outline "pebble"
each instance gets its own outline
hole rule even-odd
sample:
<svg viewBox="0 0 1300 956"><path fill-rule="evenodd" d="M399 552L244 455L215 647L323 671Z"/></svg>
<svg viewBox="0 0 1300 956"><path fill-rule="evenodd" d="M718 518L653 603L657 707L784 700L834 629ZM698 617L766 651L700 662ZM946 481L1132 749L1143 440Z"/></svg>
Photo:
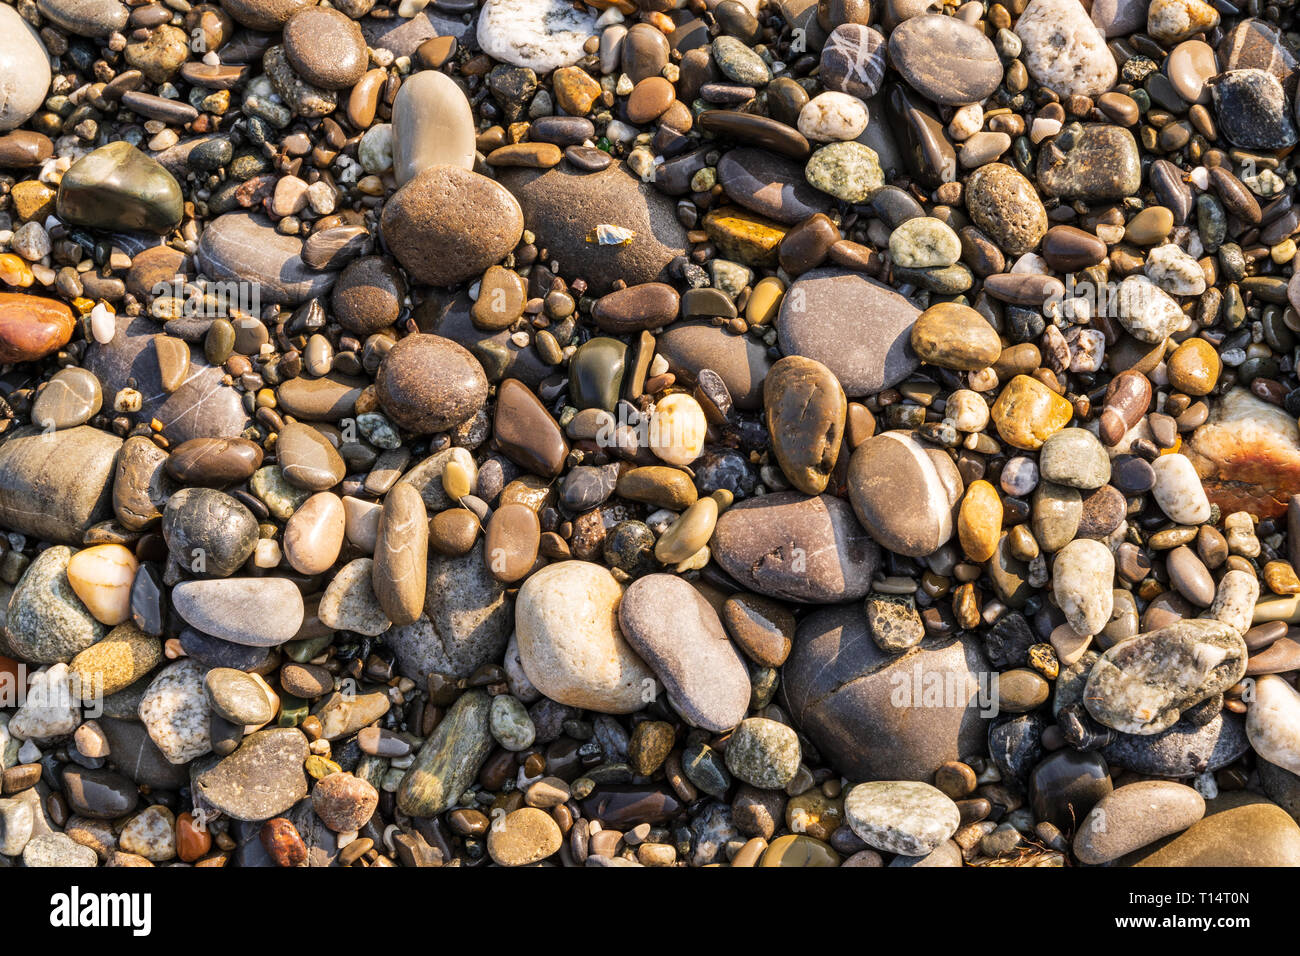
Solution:
<svg viewBox="0 0 1300 956"><path fill-rule="evenodd" d="M624 639L662 683L676 709L690 724L714 732L728 731L742 721L749 702L750 681L741 657L729 640L716 611L691 585L673 574L654 574L639 578L628 587L618 607L618 625Z"/></svg>
<svg viewBox="0 0 1300 956"><path fill-rule="evenodd" d="M448 165L473 169L475 149L474 122L470 104L463 90L446 74L432 69L412 74L400 87L392 107L393 141L393 168L399 186L404 185L420 173L437 165Z"/></svg>
<svg viewBox="0 0 1300 956"><path fill-rule="evenodd" d="M789 726L770 719L756 717L741 721L729 738L726 754L727 768L735 777L756 788L772 790L782 788L792 781L799 770L801 752L797 735Z"/></svg>
<svg viewBox="0 0 1300 956"><path fill-rule="evenodd" d="M1002 352L1002 346L996 331L975 309L955 303L939 303L922 312L912 327L911 346L922 362L948 369L975 371L988 367L996 361ZM895 238L900 230L896 230L891 239L891 253ZM926 220L910 220L910 224ZM930 266L943 264L931 261Z"/></svg>
<svg viewBox="0 0 1300 956"><path fill-rule="evenodd" d="M846 606L815 610L800 622L793 649L783 668L784 693L793 722L851 779L895 779L928 780L941 763L975 751L988 736L978 701L978 674L988 670L989 662L973 641L955 640L919 646L901 655L880 650L861 608ZM953 686L961 692L932 699L926 707L899 707L897 701L921 701L925 687ZM888 739L894 742L890 748L862 748L862 739Z"/></svg>
<svg viewBox="0 0 1300 956"><path fill-rule="evenodd" d="M628 713L639 709L656 694L654 673L629 645L620 630L617 612L624 591L610 573L597 565L579 561L563 561L546 567L529 577L520 589L516 610L516 624L521 662L530 682L554 701L603 713Z"/></svg>
<svg viewBox="0 0 1300 956"><path fill-rule="evenodd" d="M1245 646L1237 630L1213 620L1183 620L1124 642L1106 650L1089 675L1085 701L1089 711L1100 723L1126 733L1153 734L1170 728L1187 708L1231 686L1244 675L1246 664Z"/></svg>
<svg viewBox="0 0 1300 956"><path fill-rule="evenodd" d="M407 337L388 351L380 365L376 378L376 394L385 412L398 426L412 431L426 433L444 431L468 420L486 401L488 385L482 367L471 353L451 340L434 335L418 333Z"/></svg>
<svg viewBox="0 0 1300 956"><path fill-rule="evenodd" d="M931 455L920 443L900 432L887 432L866 440L854 452L849 465L848 486L854 512L868 533L887 550L915 557L932 554L948 541L953 532L953 511L961 492L961 480L950 460L941 453ZM903 518L895 503L903 497L915 503L915 510Z"/></svg>
<svg viewBox="0 0 1300 956"><path fill-rule="evenodd" d="M41 106L50 87L51 75L49 58L38 34L12 7L6 7L0 14L0 35L5 38L0 45L0 62L4 63L6 73L13 77L23 77L22 82L6 86L0 96L0 132L13 130L25 123Z"/></svg>
<svg viewBox="0 0 1300 956"><path fill-rule="evenodd" d="M784 474L794 487L810 495L821 494L826 488L838 458L847 412L847 399L833 373L819 362L798 356L788 356L773 364L764 381L764 403L774 452Z"/></svg>
<svg viewBox="0 0 1300 956"><path fill-rule="evenodd" d="M172 598L177 613L196 629L241 645L254 647L278 645L293 638L303 621L304 607L301 592L286 578L246 578L232 577L214 580L182 582L173 589Z"/></svg>
<svg viewBox="0 0 1300 956"><path fill-rule="evenodd" d="M799 602L831 603L859 599L866 594L879 559L879 547L859 527L848 504L827 494L811 498L795 492L780 492L736 503L719 518L711 545L713 555L720 565L746 588L771 597ZM825 541L835 541L833 550L822 546Z"/></svg>
<svg viewBox="0 0 1300 956"><path fill-rule="evenodd" d="M150 737L169 763L184 764L211 751L209 731L209 707L204 685L204 668L194 660L182 659L167 665L150 683L139 702L139 719L145 725Z"/></svg>
<svg viewBox="0 0 1300 956"><path fill-rule="evenodd" d="M204 802L236 820L255 821L266 820L286 811L307 795L307 776L302 767L308 755L307 739L296 728L275 728L255 732L247 736L235 752L194 775L193 784L196 793Z"/></svg>
<svg viewBox="0 0 1300 956"><path fill-rule="evenodd" d="M486 0L479 13L476 36L483 52L497 60L544 73L573 64L584 55L583 46L589 36L595 34L595 17L591 12L577 10L561 0L543 0L535 3L522 0Z"/></svg>
<svg viewBox="0 0 1300 956"><path fill-rule="evenodd" d="M58 217L66 222L96 228L127 229L166 234L181 221L183 201L181 189L174 177L157 162L126 142L116 142L99 148L84 156L71 166L60 181L57 200Z"/></svg>
<svg viewBox="0 0 1300 956"><path fill-rule="evenodd" d="M921 311L911 302L888 287L860 274L832 269L818 269L803 274L786 292L776 324L782 352L819 361L836 376L848 397L855 398L895 386L916 368L918 361L911 344L911 330Z"/></svg>
<svg viewBox="0 0 1300 956"><path fill-rule="evenodd" d="M1067 0L1031 0L1016 21L1015 32L1023 43L1025 67L1037 82L1063 97L1076 96L1095 97L1110 90L1117 80L1117 65L1103 35L1080 4Z"/></svg>
<svg viewBox="0 0 1300 956"><path fill-rule="evenodd" d="M959 826L959 812L952 800L934 787L924 783L908 781L877 781L859 784L851 789L845 799L844 808L845 819L855 834L875 849L918 858L927 855L951 837Z"/></svg>
<svg viewBox="0 0 1300 956"><path fill-rule="evenodd" d="M1007 253L1014 256L1033 251L1043 239L1048 228L1046 211L1031 182L1011 167L1001 163L990 163L974 170L966 184L966 203L974 224L991 237Z"/></svg>
<svg viewBox="0 0 1300 956"><path fill-rule="evenodd" d="M428 167L412 176L384 205L380 226L386 243L413 279L429 285L449 286L479 274L503 258L517 243L523 231L524 217L519 203L504 186L468 169L445 164Z"/></svg>
<svg viewBox="0 0 1300 956"><path fill-rule="evenodd" d="M958 106L982 102L994 92L1002 79L1003 69L993 43L979 30L959 18L927 14L908 18L891 32L888 45L890 61L910 85L929 100L943 105ZM1021 15L1022 24L1028 13Z"/></svg>

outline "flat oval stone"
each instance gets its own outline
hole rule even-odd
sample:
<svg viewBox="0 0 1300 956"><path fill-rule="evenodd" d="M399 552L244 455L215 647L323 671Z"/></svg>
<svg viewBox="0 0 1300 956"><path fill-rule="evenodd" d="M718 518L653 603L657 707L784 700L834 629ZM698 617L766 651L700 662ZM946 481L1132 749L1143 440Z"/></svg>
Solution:
<svg viewBox="0 0 1300 956"><path fill-rule="evenodd" d="M839 454L847 411L847 402L843 390L831 372L821 363L798 356L789 356L774 363L764 382L764 404L774 452L785 475L797 489L812 496L825 491Z"/></svg>
<svg viewBox="0 0 1300 956"><path fill-rule="evenodd" d="M487 381L481 366L471 353L451 340L431 334L418 333L405 337L387 353L380 365L375 382L376 394L387 416L402 428L424 434L444 431L469 420L487 401Z"/></svg>
<svg viewBox="0 0 1300 956"><path fill-rule="evenodd" d="M378 256L367 256L353 261L342 271L332 289L331 301L335 318L343 328L360 335L368 335L394 325L402 312L407 291L405 281L394 263L389 258Z"/></svg>
<svg viewBox="0 0 1300 956"><path fill-rule="evenodd" d="M102 389L98 380L93 374L82 368L72 367L59 370L38 394L32 406L31 417L32 423L42 428L68 428L83 424L99 411L102 404Z"/></svg>
<svg viewBox="0 0 1300 956"><path fill-rule="evenodd" d="M481 274L487 267L500 261L517 245L523 230L524 218L519 202L500 183L461 167L440 164L417 173L384 203L380 226L388 247L416 281L431 285L448 286Z"/></svg>
<svg viewBox="0 0 1300 956"><path fill-rule="evenodd" d="M420 172L433 166L443 164L473 169L475 149L475 123L469 102L460 86L446 74L435 70L423 70L408 77L399 90L392 107L393 141L393 169L399 186L403 185Z"/></svg>
<svg viewBox="0 0 1300 956"><path fill-rule="evenodd" d="M168 475L183 485L222 488L248 480L262 463L264 451L254 442L245 438L195 438L182 443L174 449L167 458L166 467Z"/></svg>
<svg viewBox="0 0 1300 956"><path fill-rule="evenodd" d="M113 142L85 155L71 166L60 181L57 200L58 217L66 222L95 228L115 230L134 230L164 234L179 225L183 211L183 197L177 180L157 162L126 142Z"/></svg>
<svg viewBox="0 0 1300 956"><path fill-rule="evenodd" d="M364 75L368 62L366 44L360 28L356 21L339 10L314 5L305 7L294 14L284 26L282 37L286 57L296 73L309 84L328 90L341 89L352 86Z"/></svg>
<svg viewBox="0 0 1300 956"><path fill-rule="evenodd" d="M617 609L623 589L605 568L588 562L566 561L547 566L526 579L520 590L516 608L516 625L521 663L530 681L546 696L557 702L603 713L629 713L643 708L647 689L654 686L654 674L623 638L618 622Z"/></svg>
<svg viewBox="0 0 1300 956"><path fill-rule="evenodd" d="M326 293L336 278L334 272L313 270L303 259L303 243L300 238L279 233L263 215L246 212L228 212L209 221L201 234L196 255L199 267L210 278L221 281L250 280L257 283L258 293L266 304L296 305Z"/></svg>
<svg viewBox="0 0 1300 956"><path fill-rule="evenodd" d="M762 406L763 384L772 364L763 345L752 337L736 335L707 321L675 322L656 339L656 353L663 356L679 380L694 383L703 369L710 369L721 378L737 407L743 410L756 410Z"/></svg>
<svg viewBox="0 0 1300 956"><path fill-rule="evenodd" d="M608 293L616 276L630 285L669 279L668 264L677 256L686 254L686 233L678 221L672 199L629 173L623 163L615 163L598 172L582 174L563 163L546 171L511 167L500 171L500 182L516 197L531 231L535 233L538 245L546 248L564 275L585 278L593 296ZM619 244L601 244L595 236L596 227L608 225L629 229L635 234L631 241Z"/></svg>
<svg viewBox="0 0 1300 956"><path fill-rule="evenodd" d="M1074 837L1073 848L1079 861L1089 865L1104 864L1187 828L1202 818L1205 812L1205 801L1199 793L1189 786L1167 781L1142 781L1120 787L1103 797L1084 819Z"/></svg>
<svg viewBox="0 0 1300 956"><path fill-rule="evenodd" d="M181 566L200 576L227 577L239 569L252 554L258 540L258 524L252 512L234 497L211 488L182 488L170 497L163 514L162 531L173 559Z"/></svg>
<svg viewBox="0 0 1300 956"><path fill-rule="evenodd" d="M274 728L250 734L235 752L194 775L193 784L196 797L236 820L262 821L283 813L307 795L308 779L303 767L308 755L307 738L295 728Z"/></svg>
<svg viewBox="0 0 1300 956"><path fill-rule="evenodd" d="M397 484L390 490L384 501L375 548L372 584L376 596L387 617L396 625L411 624L421 615L425 603L427 575L429 525L424 503L418 491L410 484Z"/></svg>
<svg viewBox="0 0 1300 956"><path fill-rule="evenodd" d="M742 721L749 703L750 681L741 657L729 641L716 612L694 587L676 575L652 574L637 579L626 591L617 611L622 635L663 683L672 705L690 724L714 732L728 731Z"/></svg>
<svg viewBox="0 0 1300 956"><path fill-rule="evenodd" d="M364 380L336 373L316 378L302 376L288 380L277 388L277 399L282 410L299 419L310 421L338 421L354 414L354 407L363 390L369 383Z"/></svg>
<svg viewBox="0 0 1300 956"><path fill-rule="evenodd" d="M1228 688L1244 675L1247 657L1244 643L1236 629L1214 620L1184 620L1120 643L1106 651L1090 673L1084 699L1089 712L1101 723L1126 733L1153 734L1170 728L1187 708Z"/></svg>
<svg viewBox="0 0 1300 956"><path fill-rule="evenodd" d="M719 518L711 545L715 560L743 586L764 595L797 602L826 603L860 599L866 594L880 557L878 546L856 522L849 506L843 500L826 495L811 498L796 492L779 492L736 503ZM824 547L827 542L834 542L834 548Z"/></svg>
<svg viewBox="0 0 1300 956"><path fill-rule="evenodd" d="M915 557L922 557L933 553L952 537L953 528L953 509L961 492L960 479L951 463L941 472L940 460L947 456L931 456L923 446L903 432L891 431L867 439L854 450L850 463L847 481L854 512L872 537L888 550ZM896 506L901 499L914 503L905 513Z"/></svg>
<svg viewBox="0 0 1300 956"><path fill-rule="evenodd" d="M845 799L844 810L846 822L861 839L877 849L912 857L925 856L949 839L960 825L960 812L953 800L936 788L926 783L910 781L879 781L859 784L851 789Z"/></svg>
<svg viewBox="0 0 1300 956"><path fill-rule="evenodd" d="M1082 428L1066 428L1052 434L1045 441L1039 452L1039 467L1042 477L1046 480L1076 488L1087 490L1099 488L1107 483L1111 476L1111 463L1106 450L1092 432Z"/></svg>
<svg viewBox="0 0 1300 956"><path fill-rule="evenodd" d="M676 289L665 283L651 282L631 286L602 296L592 308L592 319L601 330L616 335L628 334L667 325L676 318L681 304L681 299Z"/></svg>
<svg viewBox="0 0 1300 956"><path fill-rule="evenodd" d="M793 225L802 222L816 213L825 211L828 204L825 195L808 184L798 163L766 150L749 148L738 148L729 151L719 160L716 168L718 181L729 199L746 208L776 222Z"/></svg>
<svg viewBox="0 0 1300 956"><path fill-rule="evenodd" d="M0 446L0 524L9 529L47 541L65 542L80 545L88 528L110 517L116 464L123 442L112 434L84 425L47 434L32 428L13 429Z"/></svg>
<svg viewBox="0 0 1300 956"><path fill-rule="evenodd" d="M334 487L343 479L346 469L343 459L330 441L322 432L307 424L293 422L286 424L280 432L276 447L277 457L285 480L296 487L312 491L322 491Z"/></svg>
<svg viewBox="0 0 1300 956"><path fill-rule="evenodd" d="M907 19L889 35L889 59L908 83L926 98L936 103L955 106L981 102L992 94L1002 80L1003 69L994 45L982 32L957 17L930 14Z"/></svg>
<svg viewBox="0 0 1300 956"><path fill-rule="evenodd" d="M987 368L997 360L1003 350L997 332L981 314L974 309L957 303L946 302L933 305L918 316L910 334L912 348L922 362L948 369L971 371Z"/></svg>
<svg viewBox="0 0 1300 956"><path fill-rule="evenodd" d="M910 341L912 327L921 312L914 304L891 288L857 273L832 269L818 269L803 274L786 292L776 324L781 348L786 355L800 355L823 363L835 376L849 397L855 398L897 385L918 366Z"/></svg>
<svg viewBox="0 0 1300 956"><path fill-rule="evenodd" d="M274 715L271 700L263 689L263 685L243 671L218 667L209 670L204 676L204 684L210 708L219 716L237 725L257 725L267 723Z"/></svg>
<svg viewBox="0 0 1300 956"><path fill-rule="evenodd" d="M346 519L344 506L338 496L328 492L321 492L311 497L291 515L285 526L283 541L284 556L289 565L300 573L309 575L320 574L332 566L339 555L345 535Z"/></svg>
<svg viewBox="0 0 1300 956"><path fill-rule="evenodd" d="M792 651L782 670L783 695L792 719L841 773L854 780L930 780L940 764L985 747L986 731L978 682L989 666L976 641L967 639L928 639L899 655L879 649L860 606L817 609L800 623ZM958 692L938 694L925 699L925 687L952 687ZM863 748L861 740L891 740L890 748Z"/></svg>
<svg viewBox="0 0 1300 956"><path fill-rule="evenodd" d="M524 504L511 503L503 505L494 512L488 521L484 539L484 552L490 571L496 579L507 585L524 579L536 564L540 542L541 528L535 511Z"/></svg>
<svg viewBox="0 0 1300 956"><path fill-rule="evenodd" d="M51 78L49 58L37 31L20 16L14 8L6 5L0 11L0 72L9 77L21 77L22 81L6 85L0 93L0 132L11 130L23 124L40 108L50 88Z"/></svg>
<svg viewBox="0 0 1300 956"><path fill-rule="evenodd" d="M247 646L276 646L294 638L303 622L305 611L301 593L291 580L284 578L225 578L214 580L181 582L172 591L172 600L177 612L189 624L205 633Z"/></svg>
<svg viewBox="0 0 1300 956"><path fill-rule="evenodd" d="M482 7L477 24L477 39L484 52L497 60L534 70L540 74L573 64L584 55L583 44L596 32L594 15L589 11L575 9L561 0L487 0Z"/></svg>
<svg viewBox="0 0 1300 956"><path fill-rule="evenodd" d="M531 473L547 477L556 477L561 473L569 453L569 446L557 422L533 392L516 379L508 379L499 384L493 429L493 438L496 445L506 457Z"/></svg>
<svg viewBox="0 0 1300 956"><path fill-rule="evenodd" d="M0 363L35 361L55 352L69 342L76 324L70 308L55 299L12 292L0 292Z"/></svg>
<svg viewBox="0 0 1300 956"><path fill-rule="evenodd" d="M1015 256L1035 250L1047 232L1048 226L1046 211L1033 184L1013 168L1003 163L990 163L975 170L966 183L965 196L967 208L975 225L994 240L1005 253Z"/></svg>
<svg viewBox="0 0 1300 956"><path fill-rule="evenodd" d="M886 71L888 46L884 37L876 30L860 23L845 23L836 26L829 35L821 52L820 63L822 80L826 88L852 95L864 100L869 99L879 91Z"/></svg>

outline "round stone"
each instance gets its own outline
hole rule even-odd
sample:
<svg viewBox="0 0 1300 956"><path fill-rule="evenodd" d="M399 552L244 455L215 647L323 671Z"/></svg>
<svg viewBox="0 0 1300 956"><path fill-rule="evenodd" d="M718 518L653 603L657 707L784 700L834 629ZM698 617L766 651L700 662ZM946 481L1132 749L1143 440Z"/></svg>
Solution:
<svg viewBox="0 0 1300 956"><path fill-rule="evenodd" d="M367 47L360 27L356 21L336 9L319 6L308 6L295 13L284 27L282 37L286 56L294 69L306 82L328 90L342 89L353 85L360 80L368 65Z"/></svg>
<svg viewBox="0 0 1300 956"><path fill-rule="evenodd" d="M1003 71L995 46L981 31L957 17L930 14L908 18L889 35L889 59L908 83L929 100L943 105L958 106L981 102L991 95L1002 81Z"/></svg>
<svg viewBox="0 0 1300 956"><path fill-rule="evenodd" d="M386 243L398 260L417 282L446 287L476 276L506 256L517 244L523 232L523 214L518 201L500 184L470 170L450 165L437 165L420 171L387 200L383 207L381 226Z"/></svg>
<svg viewBox="0 0 1300 956"><path fill-rule="evenodd" d="M655 675L625 641L618 623L617 609L623 590L607 569L584 561L565 561L547 566L529 577L520 589L516 609L516 629L522 666L532 684L548 697L560 703L604 713L629 713L639 710L654 697Z"/></svg>
<svg viewBox="0 0 1300 956"><path fill-rule="evenodd" d="M416 333L403 339L389 351L380 364L375 383L377 397L387 416L402 428L424 434L445 431L470 419L486 403L488 383L481 365L471 353L451 340L425 333Z"/></svg>
<svg viewBox="0 0 1300 956"><path fill-rule="evenodd" d="M774 720L756 717L741 721L728 740L726 758L727 769L737 778L754 787L771 790L783 788L791 781L799 770L801 753L797 736L791 728Z"/></svg>
<svg viewBox="0 0 1300 956"><path fill-rule="evenodd" d="M844 812L846 821L858 837L876 849L911 857L925 856L949 839L960 825L960 813L955 803L938 789L928 784L909 781L879 781L859 784L850 790L845 799Z"/></svg>
<svg viewBox="0 0 1300 956"><path fill-rule="evenodd" d="M1003 351L998 333L981 314L972 308L956 303L946 302L934 305L921 313L911 331L911 345L918 357L925 363L948 369L974 371L986 368L994 363Z"/></svg>

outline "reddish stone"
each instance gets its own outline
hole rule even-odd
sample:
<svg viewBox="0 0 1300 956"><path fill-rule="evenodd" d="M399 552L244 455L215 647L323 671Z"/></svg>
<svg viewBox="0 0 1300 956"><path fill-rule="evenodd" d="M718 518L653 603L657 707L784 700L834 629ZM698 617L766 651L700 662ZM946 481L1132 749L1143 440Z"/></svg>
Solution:
<svg viewBox="0 0 1300 956"><path fill-rule="evenodd" d="M1295 418L1275 406L1260 400L1245 389L1235 387L1223 397L1207 422L1195 431L1182 450L1195 466L1210 501L1219 506L1224 515L1237 511L1247 511L1261 518L1277 517L1285 512L1290 495L1300 493L1300 435Z"/></svg>
<svg viewBox="0 0 1300 956"><path fill-rule="evenodd" d="M70 308L57 300L19 293L0 292L0 363L34 361L45 357L68 343L75 327L75 320Z"/></svg>
<svg viewBox="0 0 1300 956"><path fill-rule="evenodd" d="M260 831L261 842L274 863L281 867L293 867L305 865L307 858L307 848L293 823L286 818L278 817L267 821Z"/></svg>
<svg viewBox="0 0 1300 956"><path fill-rule="evenodd" d="M181 813L175 823L177 854L183 862L194 862L202 858L211 849L212 839L207 829L196 822L191 813Z"/></svg>

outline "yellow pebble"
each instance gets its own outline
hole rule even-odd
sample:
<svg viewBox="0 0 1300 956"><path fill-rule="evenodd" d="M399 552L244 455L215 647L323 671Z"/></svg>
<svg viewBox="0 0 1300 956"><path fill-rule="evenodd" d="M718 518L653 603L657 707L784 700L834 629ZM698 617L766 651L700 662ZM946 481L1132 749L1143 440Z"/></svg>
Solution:
<svg viewBox="0 0 1300 956"><path fill-rule="evenodd" d="M785 291L785 285L779 277L770 276L761 280L753 287L746 308L745 318L752 327L766 324L774 319L781 305Z"/></svg>
<svg viewBox="0 0 1300 956"><path fill-rule="evenodd" d="M471 478L467 468L460 461L450 460L444 467L441 477L444 490L453 501L458 501L471 493Z"/></svg>

